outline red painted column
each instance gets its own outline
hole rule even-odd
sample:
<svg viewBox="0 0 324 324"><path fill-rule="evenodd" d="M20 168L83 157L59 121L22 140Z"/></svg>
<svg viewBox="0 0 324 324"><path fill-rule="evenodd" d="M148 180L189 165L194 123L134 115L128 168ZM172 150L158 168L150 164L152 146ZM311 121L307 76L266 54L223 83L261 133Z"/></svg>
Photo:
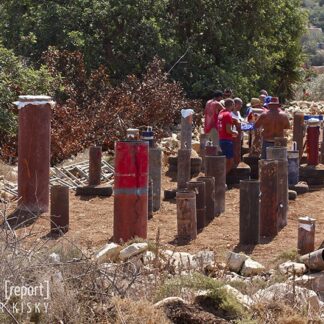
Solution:
<svg viewBox="0 0 324 324"><path fill-rule="evenodd" d="M114 193L114 231L113 236L115 242L125 242L135 237L147 238L148 202L148 142L144 141L121 141L115 143L115 170Z"/></svg>
<svg viewBox="0 0 324 324"><path fill-rule="evenodd" d="M15 103L19 109L18 153L18 186L19 208L28 210L29 212L39 213L48 211L49 203L49 179L50 157L50 133L51 105L55 103L47 96L20 96L19 101Z"/></svg>

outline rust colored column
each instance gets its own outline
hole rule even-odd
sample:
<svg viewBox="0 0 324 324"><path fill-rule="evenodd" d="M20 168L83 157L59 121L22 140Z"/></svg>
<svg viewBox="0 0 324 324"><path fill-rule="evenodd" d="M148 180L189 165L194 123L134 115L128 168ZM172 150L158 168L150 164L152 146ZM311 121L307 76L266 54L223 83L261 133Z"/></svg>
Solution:
<svg viewBox="0 0 324 324"><path fill-rule="evenodd" d="M316 220L312 218L308 217L301 217L297 220L299 220L298 229L298 242L297 246L299 255L302 255L313 252L315 248L315 224Z"/></svg>
<svg viewBox="0 0 324 324"><path fill-rule="evenodd" d="M177 227L178 239L181 241L187 241L195 239L197 236L197 230L196 207L196 193L191 191L185 190L187 191L179 191L176 193L177 211Z"/></svg>
<svg viewBox="0 0 324 324"><path fill-rule="evenodd" d="M207 177L199 177L198 176L197 181L201 181L205 182L205 189L206 207L206 217L207 223L213 220L215 215L215 181L214 177L210 177L206 176Z"/></svg>
<svg viewBox="0 0 324 324"><path fill-rule="evenodd" d="M115 143L115 169L114 192L114 230L113 235L115 243L126 242L135 237L139 237L145 239L147 238L148 202L148 173L149 169L148 162L148 142L144 141L121 141Z"/></svg>
<svg viewBox="0 0 324 324"><path fill-rule="evenodd" d="M260 182L257 180L240 180L240 217L239 226L240 244L246 245L251 244L258 244L260 235L260 226L259 222L260 218Z"/></svg>
<svg viewBox="0 0 324 324"><path fill-rule="evenodd" d="M49 179L50 157L50 133L51 111L51 105L56 104L47 96L20 96L19 100L16 104L19 110L18 152L18 188L19 208L28 210L32 212L39 213L48 211L49 203Z"/></svg>
<svg viewBox="0 0 324 324"><path fill-rule="evenodd" d="M278 196L277 192L278 182L278 161L274 160L259 160L259 168L260 190L261 194L260 213L260 237L274 237L278 232Z"/></svg>
<svg viewBox="0 0 324 324"><path fill-rule="evenodd" d="M162 173L161 175L162 169L162 150L158 148L150 148L149 151L149 175L153 182L153 211L157 211L160 209L161 203L161 183Z"/></svg>
<svg viewBox="0 0 324 324"><path fill-rule="evenodd" d="M200 150L199 154L202 159L202 171L204 171L205 157L205 149L208 138L207 139L207 134L201 134L200 137Z"/></svg>
<svg viewBox="0 0 324 324"><path fill-rule="evenodd" d="M294 115L293 124L293 142L294 140L297 144L297 148L299 152L299 157L301 158L303 153L304 133L304 114L300 112L296 112Z"/></svg>
<svg viewBox="0 0 324 324"><path fill-rule="evenodd" d="M178 187L177 185L178 190L184 189L187 187L187 183L190 181L191 175L191 159L190 161L191 155L191 150L189 149L179 149L178 152L177 179Z"/></svg>
<svg viewBox="0 0 324 324"><path fill-rule="evenodd" d="M218 150L219 152L218 146L208 145L206 145L205 150L205 156L217 156L218 154Z"/></svg>
<svg viewBox="0 0 324 324"><path fill-rule="evenodd" d="M154 218L153 217L153 183L152 179L149 180L148 193L148 219Z"/></svg>
<svg viewBox="0 0 324 324"><path fill-rule="evenodd" d="M288 169L287 148L285 147L268 147L266 154L268 159L273 160L278 160L278 185L277 189L278 199L278 228L281 229L287 225L288 203Z"/></svg>
<svg viewBox="0 0 324 324"><path fill-rule="evenodd" d="M214 177L215 181L215 215L218 216L225 211L225 194L226 172L226 163L225 156L206 156L206 162L205 169L206 176Z"/></svg>
<svg viewBox="0 0 324 324"><path fill-rule="evenodd" d="M89 185L92 186L100 185L101 179L101 168L102 148L99 146L91 146L89 152Z"/></svg>
<svg viewBox="0 0 324 324"><path fill-rule="evenodd" d="M192 191L196 191L196 206L197 230L201 230L207 225L206 212L206 195L205 197L206 187L205 182L199 181L190 181L188 184L188 189Z"/></svg>
<svg viewBox="0 0 324 324"><path fill-rule="evenodd" d="M321 142L320 149L320 163L323 164L324 164L324 142Z"/></svg>
<svg viewBox="0 0 324 324"><path fill-rule="evenodd" d="M192 114L184 118L182 115L181 120L181 133L180 137L181 143L181 149L191 149L192 145L192 124L193 118Z"/></svg>
<svg viewBox="0 0 324 324"><path fill-rule="evenodd" d="M50 208L51 230L51 234L55 235L65 233L69 230L69 191L68 187L60 185L55 185L51 187L51 201Z"/></svg>
<svg viewBox="0 0 324 324"><path fill-rule="evenodd" d="M288 140L286 139L288 138L282 137L275 137L274 140L274 146L285 147L287 147Z"/></svg>

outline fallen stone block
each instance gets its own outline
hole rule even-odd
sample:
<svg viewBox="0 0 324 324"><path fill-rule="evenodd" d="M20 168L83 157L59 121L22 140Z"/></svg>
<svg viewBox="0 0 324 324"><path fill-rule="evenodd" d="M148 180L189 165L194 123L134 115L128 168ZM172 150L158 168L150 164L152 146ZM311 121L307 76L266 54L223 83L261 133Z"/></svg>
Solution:
<svg viewBox="0 0 324 324"><path fill-rule="evenodd" d="M294 273L298 275L301 275L307 272L307 269L305 265L306 264L300 263L289 261L288 261L284 263L279 265L279 269L280 273L285 274L292 274Z"/></svg>
<svg viewBox="0 0 324 324"><path fill-rule="evenodd" d="M253 301L251 297L248 296L241 293L240 291L229 285L226 285L222 288L224 289L229 293L233 295L238 302L246 308L248 309L253 305Z"/></svg>
<svg viewBox="0 0 324 324"><path fill-rule="evenodd" d="M148 244L144 242L145 243L134 243L121 250L119 254L119 258L122 260L125 260L129 258L139 254L147 250L148 246Z"/></svg>
<svg viewBox="0 0 324 324"><path fill-rule="evenodd" d="M318 273L308 274L304 274L304 275L295 279L295 283L299 286L301 286L315 291L319 293L324 292L324 272L320 272Z"/></svg>
<svg viewBox="0 0 324 324"><path fill-rule="evenodd" d="M297 196L297 192L293 190L288 190L288 196L289 200L296 200Z"/></svg>
<svg viewBox="0 0 324 324"><path fill-rule="evenodd" d="M227 255L227 265L230 271L233 271L237 273L240 272L244 262L249 258L247 255L239 253L231 252L230 251Z"/></svg>
<svg viewBox="0 0 324 324"><path fill-rule="evenodd" d="M105 262L109 260L113 260L117 257L119 253L122 248L121 246L115 243L108 243L99 250L95 255L96 260L100 263Z"/></svg>
<svg viewBox="0 0 324 324"><path fill-rule="evenodd" d="M259 263L249 258L246 260L245 260L242 268L241 273L243 276L250 276L257 275L261 273L265 270L265 267Z"/></svg>

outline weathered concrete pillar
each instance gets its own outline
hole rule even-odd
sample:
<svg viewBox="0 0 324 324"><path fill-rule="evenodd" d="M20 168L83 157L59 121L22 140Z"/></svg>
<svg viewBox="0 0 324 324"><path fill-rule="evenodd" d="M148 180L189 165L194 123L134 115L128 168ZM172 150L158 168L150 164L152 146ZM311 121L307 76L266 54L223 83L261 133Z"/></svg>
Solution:
<svg viewBox="0 0 324 324"><path fill-rule="evenodd" d="M192 114L184 118L182 115L181 120L181 133L180 137L181 143L181 149L191 149L192 145Z"/></svg>
<svg viewBox="0 0 324 324"><path fill-rule="evenodd" d="M299 151L289 151L287 152L288 162L288 184L289 186L293 186L297 184L299 181Z"/></svg>
<svg viewBox="0 0 324 324"><path fill-rule="evenodd" d="M154 218L153 217L153 189L154 183L153 185L153 181L150 177L149 181L148 192L148 219Z"/></svg>
<svg viewBox="0 0 324 324"><path fill-rule="evenodd" d="M323 164L324 164L324 142L321 142L320 151L320 163Z"/></svg>
<svg viewBox="0 0 324 324"><path fill-rule="evenodd" d="M215 215L215 181L214 177L207 176L205 177L199 177L198 176L197 181L201 181L205 182L205 186L206 208L206 217L207 223L213 220Z"/></svg>
<svg viewBox="0 0 324 324"><path fill-rule="evenodd" d="M287 225L288 203L288 167L287 152L287 148L282 146L283 147L268 147L266 153L267 159L274 160L278 160L278 185L277 189L278 199L278 225L280 229Z"/></svg>
<svg viewBox="0 0 324 324"><path fill-rule="evenodd" d="M100 185L101 179L101 166L102 152L102 148L99 146L91 146L89 152L89 186L95 186Z"/></svg>
<svg viewBox="0 0 324 324"><path fill-rule="evenodd" d="M199 181L190 181L188 184L188 189L196 192L196 201L197 229L198 231L203 229L207 224L206 213L206 195L205 197L206 187L205 182Z"/></svg>
<svg viewBox="0 0 324 324"><path fill-rule="evenodd" d="M149 151L149 175L150 177L153 181L153 211L157 211L160 209L161 203L161 194L162 162L162 150L159 148L150 148Z"/></svg>
<svg viewBox="0 0 324 324"><path fill-rule="evenodd" d="M176 195L177 209L177 229L178 237L179 241L185 241L194 240L197 236L197 230L196 207L196 193L191 191L178 191Z"/></svg>
<svg viewBox="0 0 324 324"><path fill-rule="evenodd" d="M51 201L50 208L51 230L51 234L56 235L67 232L69 228L69 188L61 185L55 185L51 187Z"/></svg>
<svg viewBox="0 0 324 324"><path fill-rule="evenodd" d="M260 236L260 182L257 180L240 180L240 220L239 224L240 232L240 244L246 245L251 244L258 244Z"/></svg>
<svg viewBox="0 0 324 324"><path fill-rule="evenodd" d="M190 168L191 162L190 158L191 156L191 150L189 149L179 149L178 152L177 179L178 187L177 185L178 190L185 189L187 185L187 184L190 180L191 176L191 166Z"/></svg>
<svg viewBox="0 0 324 324"><path fill-rule="evenodd" d="M284 137L275 137L274 140L274 146L279 147L277 146L282 147L287 147L288 139Z"/></svg>
<svg viewBox="0 0 324 324"><path fill-rule="evenodd" d="M260 211L260 237L274 237L278 232L278 196L277 192L278 184L278 161L274 160L259 160L259 168L260 190L261 194Z"/></svg>
<svg viewBox="0 0 324 324"><path fill-rule="evenodd" d="M205 150L205 156L217 156L218 154L219 148L216 144L216 146L210 145L206 145Z"/></svg>
<svg viewBox="0 0 324 324"><path fill-rule="evenodd" d="M49 203L49 179L50 157L50 134L51 112L51 106L55 104L49 96L20 96L19 101L15 103L18 107L19 111L18 151L18 194L19 200L18 204L20 209L25 209L31 212L39 213L48 211Z"/></svg>
<svg viewBox="0 0 324 324"><path fill-rule="evenodd" d="M312 218L308 217L301 217L297 220L299 220L298 229L298 242L297 246L299 255L302 255L313 252L315 248L315 224L316 220Z"/></svg>
<svg viewBox="0 0 324 324"><path fill-rule="evenodd" d="M294 140L297 144L297 148L299 152L299 158L301 159L303 153L303 149L304 129L304 113L298 112L297 111L294 115L293 124L293 142Z"/></svg>
<svg viewBox="0 0 324 324"><path fill-rule="evenodd" d="M225 211L225 195L226 173L226 163L225 156L206 156L206 163L205 168L206 168L205 172L206 176L211 176L215 178L215 215L217 216Z"/></svg>

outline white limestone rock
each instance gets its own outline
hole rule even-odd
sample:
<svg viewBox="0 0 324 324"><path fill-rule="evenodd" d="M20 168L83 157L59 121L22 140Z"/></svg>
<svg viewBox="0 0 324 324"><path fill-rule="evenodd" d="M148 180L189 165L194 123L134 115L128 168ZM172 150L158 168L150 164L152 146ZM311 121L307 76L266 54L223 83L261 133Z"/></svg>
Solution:
<svg viewBox="0 0 324 324"><path fill-rule="evenodd" d="M241 273L244 276L250 276L257 275L261 273L265 270L265 267L259 263L249 258L245 260L242 268Z"/></svg>
<svg viewBox="0 0 324 324"><path fill-rule="evenodd" d="M134 243L121 250L119 254L119 258L123 261L129 258L139 254L146 251L148 249L148 245L145 241L144 243Z"/></svg>
<svg viewBox="0 0 324 324"><path fill-rule="evenodd" d="M234 296L238 302L248 309L250 308L253 303L253 302L252 298L248 296L241 293L240 291L229 285L225 285L223 288L228 292Z"/></svg>
<svg viewBox="0 0 324 324"><path fill-rule="evenodd" d="M227 257L227 265L229 269L229 270L234 272L239 273L242 267L244 262L248 259L248 256L244 254L232 252L228 252Z"/></svg>
<svg viewBox="0 0 324 324"><path fill-rule="evenodd" d="M301 275L307 272L306 264L300 263L289 261L288 261L284 263L279 265L279 269L280 273L285 274L293 274L295 271L295 274L300 275Z"/></svg>
<svg viewBox="0 0 324 324"><path fill-rule="evenodd" d="M109 260L113 260L117 257L119 253L122 248L121 246L115 243L108 243L102 247L95 255L95 259L100 263L101 263L105 262Z"/></svg>

